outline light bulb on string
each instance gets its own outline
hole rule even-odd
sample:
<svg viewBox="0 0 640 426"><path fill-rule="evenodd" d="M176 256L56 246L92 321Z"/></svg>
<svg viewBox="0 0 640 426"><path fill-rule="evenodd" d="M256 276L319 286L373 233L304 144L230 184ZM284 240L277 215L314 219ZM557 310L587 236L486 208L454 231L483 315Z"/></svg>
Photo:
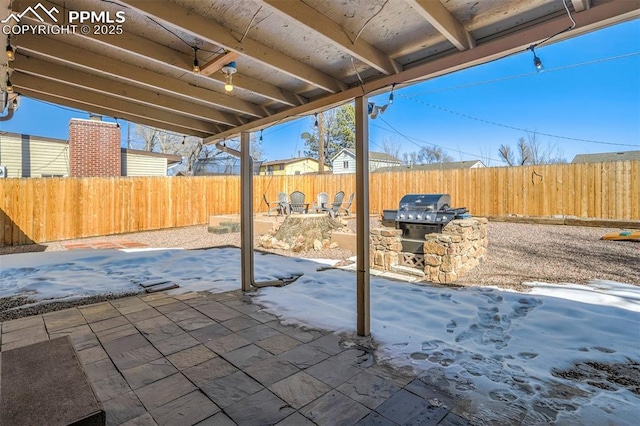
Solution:
<svg viewBox="0 0 640 426"><path fill-rule="evenodd" d="M392 86L390 94L389 93L388 105L391 105L393 103L394 99L394 91L396 84L397 83L393 83Z"/></svg>
<svg viewBox="0 0 640 426"><path fill-rule="evenodd" d="M198 49L195 45L193 48L194 52L193 71L195 74L199 74L200 73L200 69L199 62L197 56L197 51Z"/></svg>
<svg viewBox="0 0 640 426"><path fill-rule="evenodd" d="M543 65L541 60L536 54L535 49L535 45L531 45L529 48L534 56L533 61L534 66L537 71L541 71L543 69Z"/></svg>
<svg viewBox="0 0 640 426"><path fill-rule="evenodd" d="M318 118L318 113L315 113L315 120L314 127L316 127L316 129L319 125Z"/></svg>
<svg viewBox="0 0 640 426"><path fill-rule="evenodd" d="M9 73L7 73L6 88L6 92L9 93L13 93L14 91L14 89L12 83L11 84Z"/></svg>
<svg viewBox="0 0 640 426"><path fill-rule="evenodd" d="M233 74L237 73L236 62L231 62L223 66L221 70L222 73L225 74L225 83L224 88L226 92L230 92L234 90L233 81Z"/></svg>
<svg viewBox="0 0 640 426"><path fill-rule="evenodd" d="M13 61L15 58L15 53L13 47L12 48L10 41L11 41L10 34L7 38L6 53L6 57L8 61Z"/></svg>

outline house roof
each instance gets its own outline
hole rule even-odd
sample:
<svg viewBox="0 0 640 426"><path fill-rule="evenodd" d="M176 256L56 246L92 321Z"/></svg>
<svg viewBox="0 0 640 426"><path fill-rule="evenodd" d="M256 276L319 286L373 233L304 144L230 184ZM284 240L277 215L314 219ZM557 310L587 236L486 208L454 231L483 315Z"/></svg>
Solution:
<svg viewBox="0 0 640 426"><path fill-rule="evenodd" d="M464 169L468 169L480 163L482 168L486 166L479 160L472 160L470 161L446 162L415 165L411 166L405 165L389 167L384 167L374 170L374 172L404 171L409 170L445 170Z"/></svg>
<svg viewBox="0 0 640 426"><path fill-rule="evenodd" d="M598 153L596 154L580 154L576 155L572 161L572 163L600 162L617 161L640 160L640 151L626 151L624 152Z"/></svg>
<svg viewBox="0 0 640 426"><path fill-rule="evenodd" d="M128 153L138 155L153 157L162 158L166 158L168 164L173 164L182 162L182 157L178 155L160 153L141 150L136 150L125 148L121 148L121 153Z"/></svg>
<svg viewBox="0 0 640 426"><path fill-rule="evenodd" d="M0 57L0 65L6 66L16 92L28 97L203 138L209 143L226 140L242 132L252 131L336 106L365 94L372 96L381 92L484 63L519 52L567 27L571 23L561 0L497 0L476 2L471 6L469 0L425 1L411 0L289 1L267 0L189 0L159 1L137 0L16 0L0 11L0 19L15 25L37 25L43 22L27 11L36 5L57 15L55 22L47 18L45 25L68 21L68 11L90 11L95 15L121 19L124 35L84 34L80 31L53 36L25 32L11 37L16 59L8 63ZM552 43L640 16L638 1L572 0L567 2L576 26L555 36ZM222 66L235 61L237 73L233 75L234 91L226 92ZM200 63L200 73L192 72L195 57ZM1 32L0 43L7 44L6 32Z"/></svg>
<svg viewBox="0 0 640 426"><path fill-rule="evenodd" d="M298 157L294 158L277 160L266 161L262 163L262 166L265 166L281 164L290 164L307 160L312 161L317 163L319 161L315 159L310 157Z"/></svg>
<svg viewBox="0 0 640 426"><path fill-rule="evenodd" d="M400 164L402 161L393 156L389 154L381 152L369 151L369 161L376 161L394 163ZM332 157L331 161L334 161L336 157L338 157L342 152L346 152L355 159L356 155L355 150L350 148L344 148L339 151Z"/></svg>

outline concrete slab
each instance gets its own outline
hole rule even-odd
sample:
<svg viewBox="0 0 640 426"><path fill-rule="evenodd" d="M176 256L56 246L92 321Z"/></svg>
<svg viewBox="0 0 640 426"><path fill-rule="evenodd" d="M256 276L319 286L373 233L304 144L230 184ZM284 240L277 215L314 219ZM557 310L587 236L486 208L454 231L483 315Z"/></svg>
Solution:
<svg viewBox="0 0 640 426"><path fill-rule="evenodd" d="M105 413L99 402L76 354L69 337L63 337L30 346L3 352L1 369L2 391L0 398L0 424L7 425L40 424L44 417L49 425L64 425L84 420L89 424L105 424Z"/></svg>
<svg viewBox="0 0 640 426"><path fill-rule="evenodd" d="M202 363L217 356L215 353L203 345L198 345L167 356L167 358L178 370L183 370Z"/></svg>
<svg viewBox="0 0 640 426"><path fill-rule="evenodd" d="M248 426L257 426L270 424L274 424L287 417L292 414L295 410L267 389L263 390L248 397L229 407L225 410L231 419L239 425Z"/></svg>
<svg viewBox="0 0 640 426"><path fill-rule="evenodd" d="M192 425L206 419L216 413L220 412L220 408L199 391L194 391L151 411L151 414L159 426L170 425Z"/></svg>
<svg viewBox="0 0 640 426"><path fill-rule="evenodd" d="M269 386L269 389L275 394L294 408L299 409L318 398L330 390L332 388L315 378L304 372L299 372L280 381Z"/></svg>
<svg viewBox="0 0 640 426"><path fill-rule="evenodd" d="M283 379L300 371L296 366L285 360L278 357L273 357L252 365L242 370L258 381L264 386L269 386Z"/></svg>
<svg viewBox="0 0 640 426"><path fill-rule="evenodd" d="M211 381L205 385L201 386L201 390L217 405L223 409L263 389L262 385L240 370L229 375Z"/></svg>
<svg viewBox="0 0 640 426"><path fill-rule="evenodd" d="M302 409L299 412L318 425L354 424L369 414L370 410L361 404L335 390L327 393Z"/></svg>
<svg viewBox="0 0 640 426"><path fill-rule="evenodd" d="M134 391L147 410L153 410L196 390L195 386L181 374L178 373L160 380L138 389Z"/></svg>

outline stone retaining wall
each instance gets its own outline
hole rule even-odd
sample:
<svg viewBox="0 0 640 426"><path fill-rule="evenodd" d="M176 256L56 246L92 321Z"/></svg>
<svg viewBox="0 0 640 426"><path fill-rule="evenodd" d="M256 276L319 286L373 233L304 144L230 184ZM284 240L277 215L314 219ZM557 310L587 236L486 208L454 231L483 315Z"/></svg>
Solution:
<svg viewBox="0 0 640 426"><path fill-rule="evenodd" d="M488 219L479 217L474 218L453 220L444 227L441 233L426 234L424 248L424 266L420 262L416 262L423 269L426 281L441 283L450 283L477 266L484 260L488 243L487 232ZM377 228L371 230L371 268L382 270L390 270L400 263L402 248L402 231L392 228Z"/></svg>

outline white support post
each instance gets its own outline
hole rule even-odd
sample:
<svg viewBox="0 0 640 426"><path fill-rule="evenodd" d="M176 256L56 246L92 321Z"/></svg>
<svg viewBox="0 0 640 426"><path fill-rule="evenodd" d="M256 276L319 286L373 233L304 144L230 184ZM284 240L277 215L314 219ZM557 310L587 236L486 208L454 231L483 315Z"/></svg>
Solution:
<svg viewBox="0 0 640 426"><path fill-rule="evenodd" d="M254 281L254 264L253 241L253 162L250 153L250 133L244 131L241 135L241 147L240 151L241 163L241 246L242 291L251 291L251 286Z"/></svg>
<svg viewBox="0 0 640 426"><path fill-rule="evenodd" d="M370 234L369 211L369 160L368 137L368 101L365 96L355 98L356 161L356 186L357 232L356 236L357 242L357 334L361 336L370 336L370 255L369 248Z"/></svg>

